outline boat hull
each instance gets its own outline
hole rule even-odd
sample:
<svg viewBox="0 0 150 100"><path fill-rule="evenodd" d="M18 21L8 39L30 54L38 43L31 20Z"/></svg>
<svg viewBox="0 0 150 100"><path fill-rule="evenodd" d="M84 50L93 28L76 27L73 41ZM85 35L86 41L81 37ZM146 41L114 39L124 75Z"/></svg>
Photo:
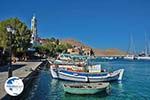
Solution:
<svg viewBox="0 0 150 100"><path fill-rule="evenodd" d="M113 81L118 80L119 75L112 77L100 78L102 77L89 77L89 82L104 82L107 81L105 82L109 81Z"/></svg>
<svg viewBox="0 0 150 100"><path fill-rule="evenodd" d="M52 66L50 66L50 71L53 78L58 78L58 73L57 68L55 68Z"/></svg>
<svg viewBox="0 0 150 100"><path fill-rule="evenodd" d="M56 78L69 81L73 81L84 82L96 82L111 81L115 81L120 80L118 81L122 80L123 75L124 71L124 69L120 69L115 71L111 73L105 73L95 74L80 72L75 72L64 70L54 70L52 67L51 69L51 74L53 78Z"/></svg>
<svg viewBox="0 0 150 100"><path fill-rule="evenodd" d="M137 57L138 60L150 60L150 57L149 56L146 56L142 57Z"/></svg>
<svg viewBox="0 0 150 100"><path fill-rule="evenodd" d="M84 89L70 88L66 88L63 90L67 93L76 94L95 94L103 91L107 89L90 89L86 90L88 89Z"/></svg>
<svg viewBox="0 0 150 100"><path fill-rule="evenodd" d="M68 74L60 71L59 73L58 71L59 75L59 79L70 81L74 81L83 82L87 82L87 77L86 76L82 76L75 74Z"/></svg>
<svg viewBox="0 0 150 100"><path fill-rule="evenodd" d="M123 76L124 70L125 69L120 69L113 72L114 73L109 73L105 76L91 76L87 78L89 78L89 82L98 82L111 81L121 81Z"/></svg>
<svg viewBox="0 0 150 100"><path fill-rule="evenodd" d="M107 92L109 88L110 91L110 84L108 83L104 83L100 84L103 86L97 87L99 86L94 86L94 84L93 82L91 86L90 83L85 83L87 84L83 83L81 85L79 84L76 85L75 83L73 87L67 86L63 86L64 90L66 93L77 94L94 94L104 91L106 91Z"/></svg>
<svg viewBox="0 0 150 100"><path fill-rule="evenodd" d="M124 57L124 59L129 60L134 60L136 58L134 57Z"/></svg>

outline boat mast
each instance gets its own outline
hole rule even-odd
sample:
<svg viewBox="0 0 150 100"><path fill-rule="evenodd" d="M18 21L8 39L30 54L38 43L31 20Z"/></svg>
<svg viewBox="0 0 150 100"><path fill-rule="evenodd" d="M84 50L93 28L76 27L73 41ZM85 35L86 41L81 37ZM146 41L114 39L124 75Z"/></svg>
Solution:
<svg viewBox="0 0 150 100"><path fill-rule="evenodd" d="M147 51L148 55L149 57L150 51L150 37L148 35L148 53Z"/></svg>
<svg viewBox="0 0 150 100"><path fill-rule="evenodd" d="M147 34L145 32L145 56L148 56L149 54L149 40L147 38Z"/></svg>
<svg viewBox="0 0 150 100"><path fill-rule="evenodd" d="M133 39L132 32L130 35L130 42L128 52L129 55L135 55L135 48Z"/></svg>

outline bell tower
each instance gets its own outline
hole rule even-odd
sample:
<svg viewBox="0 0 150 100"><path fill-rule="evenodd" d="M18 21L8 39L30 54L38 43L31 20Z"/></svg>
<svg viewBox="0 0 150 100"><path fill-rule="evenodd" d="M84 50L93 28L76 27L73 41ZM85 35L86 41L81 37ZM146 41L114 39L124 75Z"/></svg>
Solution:
<svg viewBox="0 0 150 100"><path fill-rule="evenodd" d="M37 44L37 37L38 39L37 30L37 20L35 16L34 14L31 20L31 33L32 31L31 42L33 46L36 46Z"/></svg>

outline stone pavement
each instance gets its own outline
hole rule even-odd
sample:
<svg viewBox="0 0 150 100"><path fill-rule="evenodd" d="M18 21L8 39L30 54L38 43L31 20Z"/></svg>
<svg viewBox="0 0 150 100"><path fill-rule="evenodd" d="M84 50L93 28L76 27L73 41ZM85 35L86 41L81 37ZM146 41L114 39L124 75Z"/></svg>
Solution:
<svg viewBox="0 0 150 100"><path fill-rule="evenodd" d="M22 79L26 77L39 66L42 62L15 62L17 63L13 64L13 76L16 76L22 78ZM3 66L5 67L0 67L0 99L6 95L6 93L4 89L4 84L8 77L8 70L7 72L8 68L7 66Z"/></svg>

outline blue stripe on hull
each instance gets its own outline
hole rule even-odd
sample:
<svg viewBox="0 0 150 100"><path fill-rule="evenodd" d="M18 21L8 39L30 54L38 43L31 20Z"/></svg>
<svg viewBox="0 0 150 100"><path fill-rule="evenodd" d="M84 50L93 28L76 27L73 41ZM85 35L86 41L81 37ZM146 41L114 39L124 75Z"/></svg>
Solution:
<svg viewBox="0 0 150 100"><path fill-rule="evenodd" d="M86 82L86 77L80 77L67 75L63 73L59 73L59 78L63 80L76 81L82 82Z"/></svg>
<svg viewBox="0 0 150 100"><path fill-rule="evenodd" d="M99 74L88 73L82 72L75 72L69 71L61 70L59 71L67 74L73 75L86 76L94 76L92 77L99 76L107 76L108 73L104 72L103 74L102 72Z"/></svg>
<svg viewBox="0 0 150 100"><path fill-rule="evenodd" d="M118 79L120 75L120 71L119 73L118 71L116 75L115 73L117 72L113 72L111 75L113 74L115 75L111 76L107 74L109 73L101 74L94 74L79 72L74 72L62 70L60 71L58 71L58 78L59 78L63 80L75 81L86 82L94 82L109 81L113 81L118 80ZM104 76L101 75L106 75Z"/></svg>
<svg viewBox="0 0 150 100"><path fill-rule="evenodd" d="M118 80L119 76L118 74L117 76L105 78L89 78L89 81L92 82L96 82L109 81L113 81Z"/></svg>

